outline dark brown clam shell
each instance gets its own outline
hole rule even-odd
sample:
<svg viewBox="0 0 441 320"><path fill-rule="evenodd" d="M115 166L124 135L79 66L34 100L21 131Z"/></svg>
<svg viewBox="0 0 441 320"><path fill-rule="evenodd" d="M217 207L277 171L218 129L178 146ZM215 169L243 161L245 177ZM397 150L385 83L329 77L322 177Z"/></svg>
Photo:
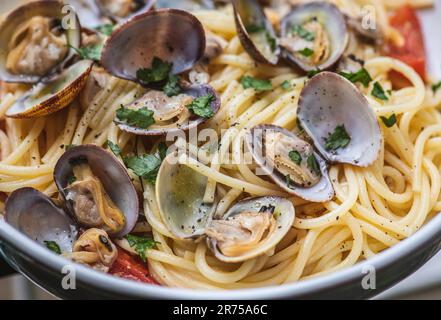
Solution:
<svg viewBox="0 0 441 320"><path fill-rule="evenodd" d="M55 182L60 193L66 201L66 205L72 217L75 219L75 214L70 201L66 200L66 189L69 184L69 180L73 175L73 166L80 161L87 161L93 173L101 182L106 192L116 205L123 213L126 219L126 224L122 231L115 234L109 233L113 237L122 237L131 232L137 222L139 210L139 204L137 192L128 174L126 169L115 156L102 148L95 145L83 145L73 147L64 153L55 166L54 175Z"/></svg>

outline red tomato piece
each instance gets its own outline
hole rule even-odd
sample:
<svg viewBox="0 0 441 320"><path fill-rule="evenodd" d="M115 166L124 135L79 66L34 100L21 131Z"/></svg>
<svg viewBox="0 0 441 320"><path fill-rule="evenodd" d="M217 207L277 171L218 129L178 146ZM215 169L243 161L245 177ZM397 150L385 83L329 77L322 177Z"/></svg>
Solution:
<svg viewBox="0 0 441 320"><path fill-rule="evenodd" d="M140 259L129 254L125 251L119 248L118 251L118 257L109 272L111 274L122 278L140 282L158 285L158 284L149 273L149 271L145 263Z"/></svg>

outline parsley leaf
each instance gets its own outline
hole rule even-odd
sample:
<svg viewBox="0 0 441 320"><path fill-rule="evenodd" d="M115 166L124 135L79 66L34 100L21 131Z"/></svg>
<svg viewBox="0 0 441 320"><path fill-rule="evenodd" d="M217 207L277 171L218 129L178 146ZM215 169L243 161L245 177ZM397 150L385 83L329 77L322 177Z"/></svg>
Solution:
<svg viewBox="0 0 441 320"><path fill-rule="evenodd" d="M108 146L114 154L114 155L118 157L121 153L122 151L120 147L116 144L109 140L107 140L107 144Z"/></svg>
<svg viewBox="0 0 441 320"><path fill-rule="evenodd" d="M73 148L74 147L78 146L74 144L69 144L64 146L66 151L67 151Z"/></svg>
<svg viewBox="0 0 441 320"><path fill-rule="evenodd" d="M322 174L321 173L320 167L317 160L314 155L315 154L311 154L307 159L307 165L309 169L318 175Z"/></svg>
<svg viewBox="0 0 441 320"><path fill-rule="evenodd" d="M104 24L100 26L96 27L96 30L101 33L107 36L109 36L113 33L114 27L114 25L109 23L110 24Z"/></svg>
<svg viewBox="0 0 441 320"><path fill-rule="evenodd" d="M357 71L358 72L352 73L340 72L339 74L347 79L353 83L360 82L364 87L368 87L370 82L372 81L372 79L370 75L366 69L362 68Z"/></svg>
<svg viewBox="0 0 441 320"><path fill-rule="evenodd" d="M118 120L126 123L131 126L134 126L139 128L146 129L150 126L155 123L153 116L154 112L150 110L145 107L137 110L126 108L122 105L117 111L116 116Z"/></svg>
<svg viewBox="0 0 441 320"><path fill-rule="evenodd" d="M290 151L288 155L289 155L289 157L292 161L298 165L300 165L302 160L302 158L299 152L295 150L291 150L293 151Z"/></svg>
<svg viewBox="0 0 441 320"><path fill-rule="evenodd" d="M436 93L439 88L440 90L441 86L441 81L435 84L433 84L431 88L432 88L433 93Z"/></svg>
<svg viewBox="0 0 441 320"><path fill-rule="evenodd" d="M164 93L169 97L172 97L180 94L182 90L180 86L179 79L179 77L175 75L170 75L166 84L163 89Z"/></svg>
<svg viewBox="0 0 441 320"><path fill-rule="evenodd" d="M344 148L345 147L350 143L351 139L346 130L344 125L340 125L335 128L335 129L333 133L329 135L329 137L325 139L326 144L325 145L326 150L334 150L334 151L340 148Z"/></svg>
<svg viewBox="0 0 441 320"><path fill-rule="evenodd" d="M95 44L97 45L92 45L80 48L76 48L72 46L70 47L72 48L79 54L82 59L84 59L96 61L100 61L101 57L101 52L103 48L103 44Z"/></svg>
<svg viewBox="0 0 441 320"><path fill-rule="evenodd" d="M321 70L317 69L315 70L311 70L307 72L307 77L310 78L311 78L321 72Z"/></svg>
<svg viewBox="0 0 441 320"><path fill-rule="evenodd" d="M387 128L391 128L392 127L396 124L397 120L396 114L394 113L389 117L381 116L380 118Z"/></svg>
<svg viewBox="0 0 441 320"><path fill-rule="evenodd" d="M206 118L211 118L214 114L214 113L211 107L211 104L215 99L214 95L209 94L208 95L202 96L193 100L188 106L187 104L187 108L195 114L201 117Z"/></svg>
<svg viewBox="0 0 441 320"><path fill-rule="evenodd" d="M291 87L291 85L289 81L287 80L285 80L281 85L281 87L285 90L289 90Z"/></svg>
<svg viewBox="0 0 441 320"><path fill-rule="evenodd" d="M167 145L163 142L160 142L158 145L158 149L159 155L162 161L163 160L166 158L168 149Z"/></svg>
<svg viewBox="0 0 441 320"><path fill-rule="evenodd" d="M44 243L48 249L59 255L62 253L60 248L58 244L54 241L44 241Z"/></svg>
<svg viewBox="0 0 441 320"><path fill-rule="evenodd" d="M303 26L295 24L295 25L292 26L292 32L302 38L307 41L314 41L315 39L315 33L309 31L304 28Z"/></svg>
<svg viewBox="0 0 441 320"><path fill-rule="evenodd" d="M254 33L261 32L266 30L264 25L251 24L247 26L246 27L246 31L249 33Z"/></svg>
<svg viewBox="0 0 441 320"><path fill-rule="evenodd" d="M169 74L172 69L173 64L171 63L165 62L155 56L152 62L152 67L149 69L145 68L137 70L137 77L141 82L145 84L154 83L160 82L168 79Z"/></svg>
<svg viewBox="0 0 441 320"><path fill-rule="evenodd" d="M153 239L142 237L136 236L130 234L125 236L125 238L128 242L131 247L135 249L135 251L139 254L141 259L145 262L147 261L146 252L146 250L154 248L159 242L154 241Z"/></svg>
<svg viewBox="0 0 441 320"><path fill-rule="evenodd" d="M313 55L314 53L314 51L309 48L305 48L297 52L306 57L309 57Z"/></svg>
<svg viewBox="0 0 441 320"><path fill-rule="evenodd" d="M153 155L147 154L140 157L136 156L130 157L125 157L124 162L127 168L131 169L136 175L144 179L153 184L156 182L157 175L162 162L159 158Z"/></svg>
<svg viewBox="0 0 441 320"><path fill-rule="evenodd" d="M387 101L389 99L386 95L386 94L381 85L379 82L375 82L371 94L375 97L381 100Z"/></svg>
<svg viewBox="0 0 441 320"><path fill-rule="evenodd" d="M78 180L77 179L73 174L72 176L68 178L68 184L71 185Z"/></svg>
<svg viewBox="0 0 441 320"><path fill-rule="evenodd" d="M258 91L265 91L272 90L272 84L270 80L267 80L254 78L250 76L243 76L240 80L240 82L244 89L252 88Z"/></svg>

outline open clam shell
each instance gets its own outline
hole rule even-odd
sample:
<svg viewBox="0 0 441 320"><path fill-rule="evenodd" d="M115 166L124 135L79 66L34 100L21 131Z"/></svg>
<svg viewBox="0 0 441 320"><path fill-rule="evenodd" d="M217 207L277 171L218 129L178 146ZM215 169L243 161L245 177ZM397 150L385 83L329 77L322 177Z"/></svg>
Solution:
<svg viewBox="0 0 441 320"><path fill-rule="evenodd" d="M56 206L50 198L38 191L32 188L23 188L15 191L8 197L5 207L6 212L5 217L6 221L15 228L37 242L45 246L45 241L53 241L57 243L63 253L72 251L73 244L77 238L78 232L76 225L72 219L60 208Z"/></svg>
<svg viewBox="0 0 441 320"><path fill-rule="evenodd" d="M205 33L202 25L196 17L186 11L174 9L163 9L148 12L135 16L115 30L106 43L102 52L101 64L110 74L123 79L139 82L137 75L138 70L144 68L150 68L155 57L173 64L171 74L178 74L191 69L204 54L205 46Z"/></svg>
<svg viewBox="0 0 441 320"><path fill-rule="evenodd" d="M369 166L379 157L382 141L382 136L377 117L367 100L354 84L338 74L330 72L322 72L310 79L301 92L298 109L298 118L303 128L313 140L316 148L328 161L340 163L347 163L362 167ZM337 127L343 124L350 138L349 145L335 150L328 150L326 146L326 140Z"/></svg>
<svg viewBox="0 0 441 320"><path fill-rule="evenodd" d="M86 83L94 62L87 60L82 60L66 69L59 75L45 82L40 82L24 95L20 98L10 107L6 113L6 117L17 118L32 118L45 116L58 111L68 106L78 95Z"/></svg>
<svg viewBox="0 0 441 320"><path fill-rule="evenodd" d="M196 127L204 122L208 120L208 119L196 115L192 115L186 122L172 127L168 126L165 129L160 126L153 125L147 129L138 128L122 123L117 123L119 128L124 131L139 135L153 136L176 132L186 131ZM216 91L210 86L206 85L195 85L184 89L182 93L190 96L195 99L204 96L211 95L215 98L211 102L210 107L215 115L219 109L221 105L220 98Z"/></svg>
<svg viewBox="0 0 441 320"><path fill-rule="evenodd" d="M204 9L215 9L215 6L214 1L210 0L156 0L155 7L159 9L166 8L172 8L184 10L188 11L192 11Z"/></svg>
<svg viewBox="0 0 441 320"><path fill-rule="evenodd" d="M280 127L272 125L258 125L250 130L245 137L245 142L248 149L251 153L255 162L259 165L266 175L270 178L285 191L309 201L316 202L323 202L331 200L334 195L334 190L328 175L328 168L326 163L318 153L314 152L313 155L314 155L319 167L321 175L319 181L315 184L311 186L302 186L287 182L287 177L276 169L266 157L267 151L264 144L265 140L264 136L268 131L279 132L293 139L301 139L293 133Z"/></svg>
<svg viewBox="0 0 441 320"><path fill-rule="evenodd" d="M122 230L116 233L109 233L114 237L122 237L131 232L137 221L139 210L139 204L137 192L124 166L118 160L115 156L100 147L93 145L84 145L74 147L65 152L56 165L54 172L54 179L60 193L66 202L66 206L74 219L77 220L72 201L68 199L68 194L69 181L73 175L73 167L79 163L87 163L95 176L99 179L107 194L125 216L125 224Z"/></svg>
<svg viewBox="0 0 441 320"><path fill-rule="evenodd" d="M81 26L87 28L93 29L105 23L104 18L94 0L64 0L64 2L72 7L75 11L80 20Z"/></svg>
<svg viewBox="0 0 441 320"><path fill-rule="evenodd" d="M178 152L172 152L164 160L160 168L157 179L156 188L156 198L160 213L164 222L175 236L181 239L193 238L204 234L206 227L211 221L217 206L216 201L212 203L204 203L203 200L208 178L196 172L187 166L179 163L179 156Z"/></svg>
<svg viewBox="0 0 441 320"><path fill-rule="evenodd" d="M325 70L330 68L339 60L346 48L349 38L346 23L343 15L339 9L334 5L328 2L309 2L293 6L290 13L284 17L281 23L281 43L288 43L282 47L283 56L289 61L306 71L317 70ZM317 61L311 61L316 54L317 46L323 51L323 56ZM305 44L315 46L308 52L302 51L303 45L297 48L301 42ZM300 36L294 39L295 28L300 28ZM308 30L307 24L310 24L311 31ZM293 52L294 49L300 52Z"/></svg>
<svg viewBox="0 0 441 320"><path fill-rule="evenodd" d="M209 237L207 239L208 246L219 260L229 263L236 263L246 261L271 251L284 237L293 225L295 218L295 209L292 203L288 199L272 196L266 197L252 198L241 201L232 206L222 219L227 220L232 219L236 216L244 212L253 213L261 213L266 214L266 212L262 212L262 208L272 208L272 215L275 220L275 225L272 232L266 235L263 241L256 246L237 256L227 256L223 254L219 248L216 240Z"/></svg>
<svg viewBox="0 0 441 320"><path fill-rule="evenodd" d="M252 58L258 62L274 65L278 63L280 51L277 41L276 34L273 27L265 15L261 6L257 0L233 0L234 13L236 26L239 38L244 48Z"/></svg>
<svg viewBox="0 0 441 320"><path fill-rule="evenodd" d="M58 1L48 0L41 0L27 3L12 11L0 25L0 80L8 82L29 83L36 83L40 81L42 77L41 75L23 74L16 74L12 73L7 69L6 64L7 58L10 51L9 45L15 32L23 22L39 16L43 17L52 18L61 22L65 17L65 13L63 13L63 3ZM63 29L69 46L79 48L81 44L81 27L77 16L74 14L73 19L69 20L69 28ZM75 54L74 49L70 48L65 56L46 76L53 74L62 70L66 62L70 60Z"/></svg>
<svg viewBox="0 0 441 320"><path fill-rule="evenodd" d="M135 16L148 11L152 8L155 3L155 0L141 0L129 1L126 6L116 4L114 0L94 0L95 4L99 9L102 15L108 17L114 21L118 23L129 19Z"/></svg>

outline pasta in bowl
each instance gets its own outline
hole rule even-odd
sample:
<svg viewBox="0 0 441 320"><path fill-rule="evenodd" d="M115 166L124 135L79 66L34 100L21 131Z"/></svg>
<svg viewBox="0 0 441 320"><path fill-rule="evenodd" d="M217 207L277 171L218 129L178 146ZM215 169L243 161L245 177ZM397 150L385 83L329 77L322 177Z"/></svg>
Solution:
<svg viewBox="0 0 441 320"><path fill-rule="evenodd" d="M3 202L5 226L16 228L40 244L38 251L48 249L64 258L119 277L162 286L205 290L250 289L298 283L298 287L355 269L364 261L378 261L381 252L399 248L440 211L439 137L441 133L438 85L426 75L424 46L418 20L411 6L396 8L384 2L375 6L376 29L365 25L364 6L356 1L283 2L264 5L256 1L233 1L229 4L170 1L165 5L161 1L131 8L119 18L98 6L94 25L73 15L69 21L83 28L65 27L58 14L64 5L57 1L31 1L5 16L1 30L18 30L13 34L1 31L2 45L0 59L3 129L0 133L2 152L0 191L8 198ZM47 60L42 38L64 48L43 68L30 62ZM35 33L32 28L37 21L44 26L46 37L23 41ZM15 19L25 11L29 21ZM433 233L420 243L436 239Z"/></svg>

